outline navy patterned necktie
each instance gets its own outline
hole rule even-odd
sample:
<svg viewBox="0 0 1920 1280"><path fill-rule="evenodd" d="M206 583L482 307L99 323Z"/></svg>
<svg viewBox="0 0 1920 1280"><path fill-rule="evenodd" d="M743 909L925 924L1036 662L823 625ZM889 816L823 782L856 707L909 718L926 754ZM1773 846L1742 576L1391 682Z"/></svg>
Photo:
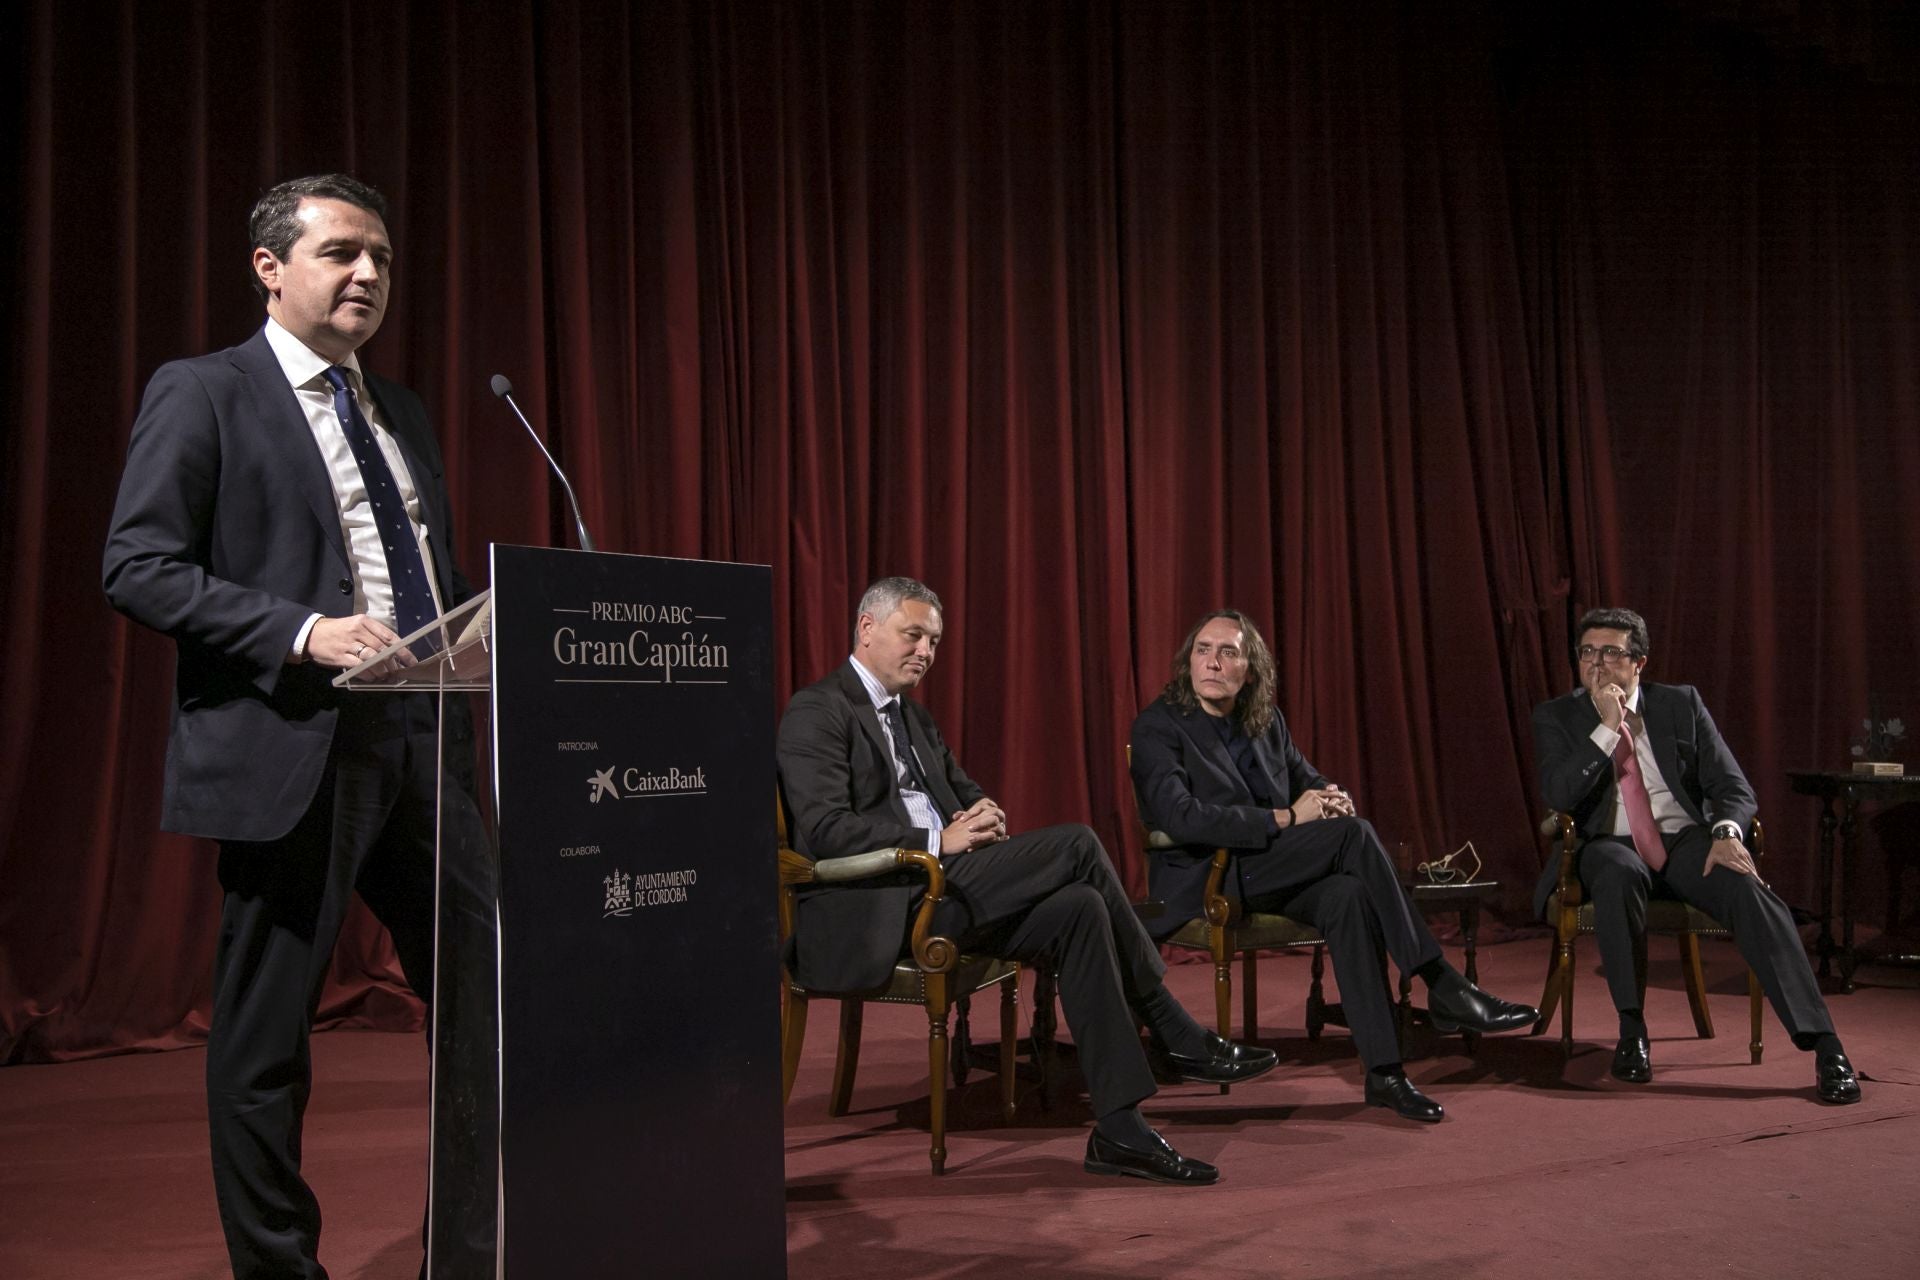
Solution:
<svg viewBox="0 0 1920 1280"><path fill-rule="evenodd" d="M361 412L342 366L329 366L323 375L332 387L336 412L363 479L385 553L394 600L396 628L404 637L429 623L435 616L434 603L425 565L399 487L367 420ZM417 656L429 656L436 647L427 636L413 646Z"/></svg>
<svg viewBox="0 0 1920 1280"><path fill-rule="evenodd" d="M901 701L897 696L883 705L889 722L894 752L898 763L904 771L908 786L916 790L930 793L930 786L912 750Z"/></svg>

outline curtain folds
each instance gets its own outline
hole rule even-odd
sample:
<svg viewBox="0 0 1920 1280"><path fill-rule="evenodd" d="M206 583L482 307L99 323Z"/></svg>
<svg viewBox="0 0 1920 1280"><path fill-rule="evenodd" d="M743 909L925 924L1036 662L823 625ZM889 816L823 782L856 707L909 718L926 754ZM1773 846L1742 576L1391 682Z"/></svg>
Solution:
<svg viewBox="0 0 1920 1280"><path fill-rule="evenodd" d="M1791 40L1648 5L1547 19L1534 6L1202 3L387 4L349 3L318 41L306 10L200 0L162 18L135 3L28 4L7 100L20 122L7 162L17 197L0 645L0 1063L174 1046L202 1035L219 898L209 846L155 833L173 651L107 610L97 560L139 391L161 361L241 342L260 321L246 278L245 210L280 177L345 168L388 192L398 256L393 308L363 360L424 394L444 445L463 567L482 577L487 542L568 543L565 501L487 381L503 372L570 474L603 549L771 563L778 688L790 692L844 659L856 596L879 573L923 576L948 603L948 643L924 693L960 756L1020 824L1091 822L1137 891L1146 879L1123 758L1127 728L1200 611L1231 604L1264 621L1293 733L1386 835L1434 855L1473 839L1517 924L1537 869L1530 706L1571 686L1569 624L1591 604L1631 603L1654 628L1653 678L1698 684L1754 781L1773 834L1769 878L1794 904L1815 905L1812 806L1788 794L1785 769L1839 763L1868 703L1920 716L1910 639L1920 621L1920 333L1913 85L1866 73L1885 57L1810 58ZM416 1016L384 937L363 915L343 939L322 1016L392 1026ZM1898 900L1910 864L1875 853L1865 900Z"/></svg>

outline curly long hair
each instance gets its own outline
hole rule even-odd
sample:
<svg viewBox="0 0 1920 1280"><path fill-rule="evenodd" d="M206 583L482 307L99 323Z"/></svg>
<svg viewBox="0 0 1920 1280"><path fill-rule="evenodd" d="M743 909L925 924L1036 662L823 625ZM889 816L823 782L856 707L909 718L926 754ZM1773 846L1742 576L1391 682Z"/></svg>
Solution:
<svg viewBox="0 0 1920 1280"><path fill-rule="evenodd" d="M1199 632L1213 620L1223 618L1232 621L1242 631L1242 646L1248 665L1247 679L1238 694L1231 714L1233 719L1249 737L1258 738L1273 724L1276 714L1275 700L1277 687L1276 665L1270 649L1253 620L1241 611L1225 608L1204 614L1192 627L1173 657L1172 677L1163 690L1163 696L1176 705L1188 711L1200 709L1200 703L1193 687L1190 670L1191 651Z"/></svg>

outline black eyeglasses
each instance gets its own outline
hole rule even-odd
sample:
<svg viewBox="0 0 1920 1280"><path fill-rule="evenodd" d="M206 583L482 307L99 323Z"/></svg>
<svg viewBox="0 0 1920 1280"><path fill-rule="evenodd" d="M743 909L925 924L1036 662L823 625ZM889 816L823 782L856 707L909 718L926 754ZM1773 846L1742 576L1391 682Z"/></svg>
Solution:
<svg viewBox="0 0 1920 1280"><path fill-rule="evenodd" d="M1613 663L1632 657L1628 650L1614 645L1609 645L1597 647L1592 645L1581 645L1575 653L1581 663L1590 662L1597 657L1608 663Z"/></svg>

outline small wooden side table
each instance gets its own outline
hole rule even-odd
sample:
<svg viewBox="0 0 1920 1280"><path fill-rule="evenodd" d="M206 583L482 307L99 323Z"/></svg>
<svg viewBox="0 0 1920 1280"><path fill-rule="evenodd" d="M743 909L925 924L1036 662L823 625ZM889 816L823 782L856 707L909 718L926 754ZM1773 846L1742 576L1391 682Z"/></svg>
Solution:
<svg viewBox="0 0 1920 1280"><path fill-rule="evenodd" d="M1789 771L1793 792L1818 798L1821 804L1820 835L1820 933L1814 945L1819 957L1818 977L1829 976L1833 954L1839 951L1841 993L1854 991L1853 975L1859 959L1854 943L1854 871L1859 859L1857 847L1858 810L1862 801L1898 802L1920 798L1920 775L1886 776L1845 771ZM1837 948L1832 931L1836 829L1840 837L1838 849L1841 890L1841 939ZM1841 815L1835 815L1835 801L1840 801Z"/></svg>
<svg viewBox="0 0 1920 1280"><path fill-rule="evenodd" d="M1481 907L1495 899L1500 887L1500 881L1489 879L1463 883L1438 884L1420 881L1404 885L1413 903L1427 918L1446 912L1458 913L1465 953L1465 976L1469 982L1477 984L1477 939ZM1411 976L1402 974L1399 983L1399 1015L1401 1038L1404 1045L1413 1016L1411 1001ZM1462 1035L1469 1054L1477 1052L1480 1034L1463 1030Z"/></svg>

